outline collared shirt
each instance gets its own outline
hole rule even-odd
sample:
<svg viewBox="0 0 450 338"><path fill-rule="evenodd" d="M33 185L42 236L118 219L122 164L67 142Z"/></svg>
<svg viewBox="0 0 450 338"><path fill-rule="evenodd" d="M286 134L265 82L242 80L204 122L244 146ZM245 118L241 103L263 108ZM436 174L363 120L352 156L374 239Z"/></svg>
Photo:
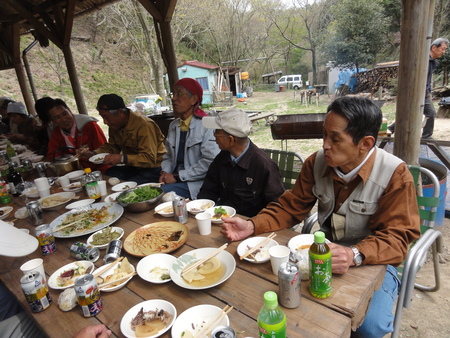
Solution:
<svg viewBox="0 0 450 338"><path fill-rule="evenodd" d="M191 114L187 119L183 120L180 117L180 122L179 124L180 130L185 132L188 131L190 123L192 119L193 115Z"/></svg>
<svg viewBox="0 0 450 338"><path fill-rule="evenodd" d="M246 147L244 151L237 157L235 157L230 153L231 160L234 164L239 163L239 162L244 156L248 150L250 146L250 141L249 139Z"/></svg>

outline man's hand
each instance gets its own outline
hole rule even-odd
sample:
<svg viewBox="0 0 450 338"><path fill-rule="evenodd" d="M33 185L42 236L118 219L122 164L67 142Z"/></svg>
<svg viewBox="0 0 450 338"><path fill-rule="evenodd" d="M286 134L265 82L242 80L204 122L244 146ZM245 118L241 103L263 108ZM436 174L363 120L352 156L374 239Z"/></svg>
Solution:
<svg viewBox="0 0 450 338"><path fill-rule="evenodd" d="M351 248L343 246L333 243L329 243L328 246L330 247L332 254L332 272L338 274L343 274L347 272L350 266L355 265L353 261L354 254Z"/></svg>
<svg viewBox="0 0 450 338"><path fill-rule="evenodd" d="M83 158L88 159L93 156L97 154L95 153L94 152L89 150L85 151L81 151L81 149L79 149L80 157ZM78 154L78 151L77 152Z"/></svg>
<svg viewBox="0 0 450 338"><path fill-rule="evenodd" d="M116 165L121 163L122 155L123 154L110 154L106 155L103 161L103 164Z"/></svg>
<svg viewBox="0 0 450 338"><path fill-rule="evenodd" d="M231 241L237 241L245 238L253 234L255 229L253 222L244 220L244 219L237 217L223 217L222 220L224 221L221 232L224 237Z"/></svg>
<svg viewBox="0 0 450 338"><path fill-rule="evenodd" d="M159 183L169 184L174 183L178 182L177 181L173 174L164 172L163 171L159 179Z"/></svg>
<svg viewBox="0 0 450 338"><path fill-rule="evenodd" d="M110 336L111 335L111 331L107 329L107 327L103 324L97 324L99 325L94 325L88 326L84 328L76 334L73 338L106 338Z"/></svg>

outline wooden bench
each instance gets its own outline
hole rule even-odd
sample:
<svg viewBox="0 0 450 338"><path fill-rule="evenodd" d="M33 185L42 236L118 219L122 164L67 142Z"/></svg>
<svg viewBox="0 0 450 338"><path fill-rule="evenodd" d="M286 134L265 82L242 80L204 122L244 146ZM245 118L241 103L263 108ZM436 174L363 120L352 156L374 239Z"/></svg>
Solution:
<svg viewBox="0 0 450 338"><path fill-rule="evenodd" d="M272 123L274 119L274 113L273 113L267 112L269 113L264 113L251 116L249 118L252 123L252 124L258 121L258 120L265 119L266 123L264 124L268 125Z"/></svg>

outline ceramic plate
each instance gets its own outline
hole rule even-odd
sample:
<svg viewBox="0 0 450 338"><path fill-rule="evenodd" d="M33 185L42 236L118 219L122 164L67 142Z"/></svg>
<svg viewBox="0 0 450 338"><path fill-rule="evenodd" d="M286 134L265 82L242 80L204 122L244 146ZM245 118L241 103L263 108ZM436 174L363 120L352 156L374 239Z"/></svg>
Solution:
<svg viewBox="0 0 450 338"><path fill-rule="evenodd" d="M214 223L219 224L224 222L220 219L222 218L214 218L215 210L220 207L224 208L226 210L228 217L232 217L236 214L236 210L234 208L227 206L214 206L204 211L212 215L212 220L211 218L212 223Z"/></svg>
<svg viewBox="0 0 450 338"><path fill-rule="evenodd" d="M173 251L182 246L187 241L189 230L186 225L178 222L170 221L163 221L149 224L141 227L132 232L125 240L123 244L125 251L134 256L142 257L156 253L168 253Z"/></svg>
<svg viewBox="0 0 450 338"><path fill-rule="evenodd" d="M109 266L109 268L98 276L104 279L105 279L110 275L114 275L114 269L118 268L122 262L119 262L115 264L114 263L110 263L106 265L100 267L96 270L102 269L106 266ZM102 292L112 292L122 288L123 287L131 280L133 276L131 276L118 285L114 286L108 286L104 288L101 289ZM133 273L136 271L135 267L131 264L129 265L132 267ZM101 286L99 283L99 287Z"/></svg>
<svg viewBox="0 0 450 338"><path fill-rule="evenodd" d="M118 192L111 194L106 197L104 201L104 202L109 203L118 203L116 199L117 197L121 192Z"/></svg>
<svg viewBox="0 0 450 338"><path fill-rule="evenodd" d="M113 186L112 189L113 191L118 192L124 191L135 187L137 186L137 183L135 182L130 181L121 183L118 184Z"/></svg>
<svg viewBox="0 0 450 338"><path fill-rule="evenodd" d="M264 263L270 260L270 256L268 252L269 248L279 244L275 240L271 239L260 251L261 252L256 254L256 259L252 258L248 256L243 259L250 262L259 264ZM237 253L239 257L243 255L250 249L257 245L267 237L252 237L245 240L238 245L237 249Z"/></svg>
<svg viewBox="0 0 450 338"><path fill-rule="evenodd" d="M48 286L53 289L57 289L61 290L66 289L73 286L76 278L77 276L72 277L69 282L69 283L63 286L59 285L58 284L57 277L64 273L64 272L78 268L79 266L83 266L86 270L85 274L86 273L90 273L93 271L94 265L92 262L88 261L79 261L71 263L70 263L62 267L56 271L49 277L48 282Z"/></svg>
<svg viewBox="0 0 450 338"><path fill-rule="evenodd" d="M93 199L82 199L84 200L80 200L69 204L64 208L71 210L71 209L75 209L81 207L85 207L83 206L89 205L95 202L95 200Z"/></svg>
<svg viewBox="0 0 450 338"><path fill-rule="evenodd" d="M149 282L158 284L165 283L171 281L171 278L166 279L162 280L160 276L162 271L163 273L167 268L167 273L170 273L171 265L176 261L176 257L166 254L153 254L146 257L142 258L139 262L137 266L137 272L140 277L145 280Z"/></svg>
<svg viewBox="0 0 450 338"><path fill-rule="evenodd" d="M108 153L101 153L90 157L89 160L91 162L97 164L102 164L105 157L106 156L110 154Z"/></svg>
<svg viewBox="0 0 450 338"><path fill-rule="evenodd" d="M155 207L155 213L160 215L164 217L173 217L174 215L173 209L172 202L164 202L166 203L162 203Z"/></svg>
<svg viewBox="0 0 450 338"><path fill-rule="evenodd" d="M71 172L65 175L68 177L69 177L70 181L75 181L79 179L79 178L85 174L84 170L78 170Z"/></svg>
<svg viewBox="0 0 450 338"><path fill-rule="evenodd" d="M13 209L14 208L10 206L0 207L0 220L2 220L8 217L11 213Z"/></svg>
<svg viewBox="0 0 450 338"><path fill-rule="evenodd" d="M187 203L186 207L187 207L188 212L194 215L203 212L208 209L215 206L215 202L211 200L207 199L199 199Z"/></svg>
<svg viewBox="0 0 450 338"><path fill-rule="evenodd" d="M94 240L94 236L97 234L99 234L105 231L108 228L104 228L104 229L98 231L92 234L87 240L87 244L92 245L90 246L96 247L100 249L106 249L109 243L109 241L105 244L99 245L95 245L91 242ZM111 227L111 231L120 233L120 236L117 238L115 239L120 239L122 238L124 234L124 230L122 228L118 227Z"/></svg>
<svg viewBox="0 0 450 338"><path fill-rule="evenodd" d="M153 300L148 300L140 303L134 306L129 310L125 314L122 318L120 325L121 332L128 338L136 338L135 332L131 328L130 324L132 320L138 313L142 307L146 311L153 310L151 311L160 310L164 310L171 314L173 318L171 322L164 329L159 331L156 335L146 337L149 338L153 338L158 337L170 329L176 319L177 313L176 309L173 304L164 300L157 299Z"/></svg>
<svg viewBox="0 0 450 338"><path fill-rule="evenodd" d="M76 182L72 183L67 186L63 187L63 190L66 192L72 192L77 193L75 192L80 192L83 188L80 182Z"/></svg>
<svg viewBox="0 0 450 338"><path fill-rule="evenodd" d="M61 206L67 203L76 196L74 192L62 192L60 193L56 193L40 199L38 200L41 205L42 209L47 210L51 210L56 209Z"/></svg>
<svg viewBox="0 0 450 338"><path fill-rule="evenodd" d="M222 309L216 306L205 304L203 305L199 305L189 308L179 315L172 327L171 332L171 336L174 338L182 337L183 331L189 330L193 335L203 327L201 326L207 324L215 319L220 313ZM228 315L225 315L221 321L216 326L229 326L229 320Z"/></svg>
<svg viewBox="0 0 450 338"><path fill-rule="evenodd" d="M309 246L314 242L314 234L300 234L290 239L288 243L288 247L290 248L291 252L296 253L300 251L301 250L309 250ZM331 242L327 239L325 239L326 244Z"/></svg>
<svg viewBox="0 0 450 338"><path fill-rule="evenodd" d="M83 212L78 209L73 209L65 213L58 217L49 224L54 229L61 226L63 222L67 220L67 218L73 216L70 214L75 214L79 215L80 219L86 220L90 213L93 219L93 226L89 227L84 227L78 230L68 232L63 230L61 231L54 231L54 237L59 238L70 238L77 237L93 233L110 225L117 221L122 215L124 211L123 207L118 204L100 203L94 203L83 208ZM99 210L105 206L107 210L100 214Z"/></svg>
<svg viewBox="0 0 450 338"><path fill-rule="evenodd" d="M179 286L188 289L196 290L207 289L219 285L228 279L233 273L235 269L236 265L235 259L228 251L224 250L220 252L216 256L219 260L225 267L225 272L223 276L216 282L210 285L200 286L195 286L188 283L180 276L184 268L190 264L202 258L215 251L217 248L199 248L201 249L196 249L184 254L178 258L172 266L170 273L173 282Z"/></svg>

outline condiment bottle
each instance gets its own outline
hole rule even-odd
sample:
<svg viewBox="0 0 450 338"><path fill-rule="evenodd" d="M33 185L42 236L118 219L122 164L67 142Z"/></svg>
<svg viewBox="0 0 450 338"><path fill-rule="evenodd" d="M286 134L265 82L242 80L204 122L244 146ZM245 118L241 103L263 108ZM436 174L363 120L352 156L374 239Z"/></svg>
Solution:
<svg viewBox="0 0 450 338"><path fill-rule="evenodd" d="M7 176L11 194L15 195L13 196L17 196L20 194L16 187L23 182L23 180L21 174L16 171L15 170L13 162L9 162L9 172Z"/></svg>
<svg viewBox="0 0 450 338"><path fill-rule="evenodd" d="M11 202L12 201L10 196L7 190L6 182L0 177L0 203L3 204L7 204Z"/></svg>
<svg viewBox="0 0 450 338"><path fill-rule="evenodd" d="M99 186L98 188L98 183L94 176L92 175L91 170L90 168L85 168L84 170L86 174L86 182L85 184L86 192L89 198L97 200L100 200L101 196Z"/></svg>
<svg viewBox="0 0 450 338"><path fill-rule="evenodd" d="M332 263L331 259L332 255L330 248L325 242L325 234L321 231L316 231L314 234L314 242L309 249L310 285L309 290L312 295L317 298L326 298L330 296L332 292Z"/></svg>
<svg viewBox="0 0 450 338"><path fill-rule="evenodd" d="M273 291L269 291L264 294L264 305L261 309L258 315L258 322L259 338L286 338L286 317L282 309L279 307L278 302L277 294Z"/></svg>

